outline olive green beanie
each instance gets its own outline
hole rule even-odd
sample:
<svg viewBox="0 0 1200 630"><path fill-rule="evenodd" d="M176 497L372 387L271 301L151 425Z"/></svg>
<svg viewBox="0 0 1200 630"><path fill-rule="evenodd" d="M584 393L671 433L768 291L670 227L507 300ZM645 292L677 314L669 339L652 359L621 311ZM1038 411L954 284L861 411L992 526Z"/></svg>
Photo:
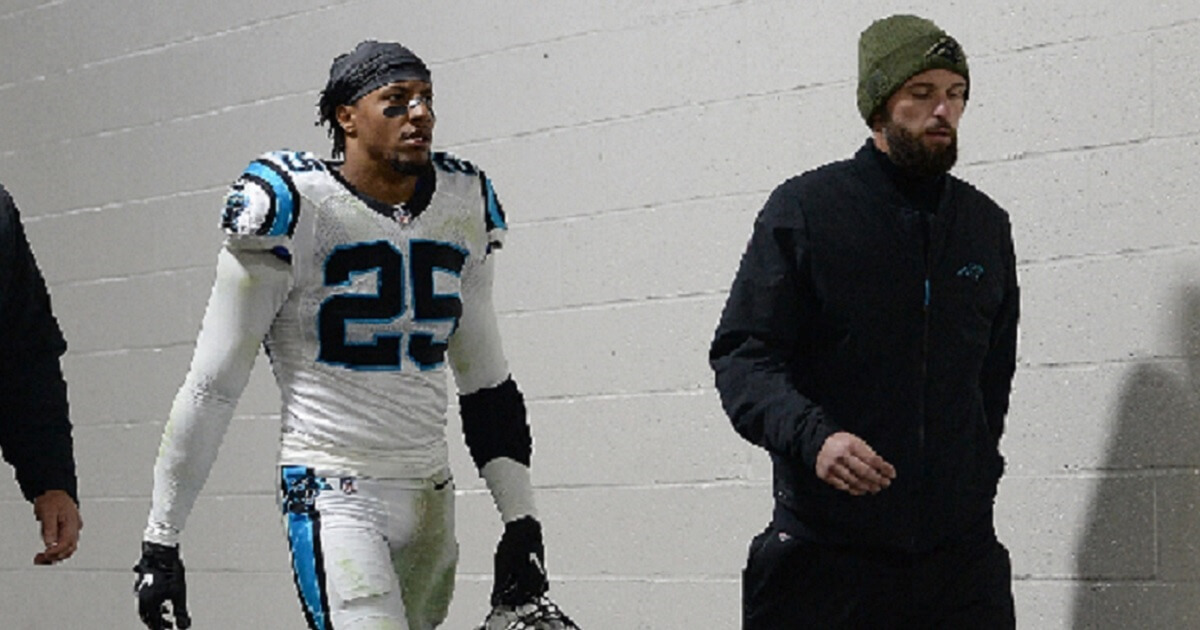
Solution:
<svg viewBox="0 0 1200 630"><path fill-rule="evenodd" d="M870 125L872 117L910 77L930 69L946 69L961 75L970 85L966 56L958 42L930 20L911 15L894 15L874 22L862 33L859 40L859 65L857 103L864 120Z"/></svg>

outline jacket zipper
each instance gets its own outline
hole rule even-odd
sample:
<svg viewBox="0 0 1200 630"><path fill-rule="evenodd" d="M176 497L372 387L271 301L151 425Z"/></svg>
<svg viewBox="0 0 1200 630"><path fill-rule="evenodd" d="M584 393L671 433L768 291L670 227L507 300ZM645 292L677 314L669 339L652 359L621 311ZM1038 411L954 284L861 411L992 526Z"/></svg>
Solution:
<svg viewBox="0 0 1200 630"><path fill-rule="evenodd" d="M918 439L919 455L923 453L925 442L925 402L928 373L929 336L931 309L931 227L928 215L921 211L922 242L924 270L923 294L923 326L922 337L919 393L918 408L920 419L918 427Z"/></svg>
<svg viewBox="0 0 1200 630"><path fill-rule="evenodd" d="M929 338L932 295L931 282L931 227L928 214L920 210L923 263L924 269L922 310L923 322L920 363L920 378L918 394L918 420L917 433L918 445L916 464L921 468L917 472L919 480L925 475L923 467L926 432L926 399L928 375ZM911 535L911 546L914 550L918 548L919 531L923 528L918 525ZM924 484L918 484L918 493L923 489Z"/></svg>

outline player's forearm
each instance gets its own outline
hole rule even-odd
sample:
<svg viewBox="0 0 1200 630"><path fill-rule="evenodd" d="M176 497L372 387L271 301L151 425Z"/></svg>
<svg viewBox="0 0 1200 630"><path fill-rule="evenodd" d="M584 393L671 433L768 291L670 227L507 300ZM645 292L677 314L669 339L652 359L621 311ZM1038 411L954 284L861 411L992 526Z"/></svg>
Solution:
<svg viewBox="0 0 1200 630"><path fill-rule="evenodd" d="M190 373L188 380L178 392L162 437L154 471L154 490L152 507L144 537L148 541L166 545L175 545L198 496L207 479L236 406L236 399L225 398L196 383L196 376Z"/></svg>
<svg viewBox="0 0 1200 630"><path fill-rule="evenodd" d="M480 472L492 496L495 505L503 522L508 523L526 516L538 517L534 499L529 467L506 457L498 457L485 464Z"/></svg>
<svg viewBox="0 0 1200 630"><path fill-rule="evenodd" d="M522 394L514 381L509 377L499 385L461 396L459 401L465 439L471 456L485 481L504 522L510 522L523 516L536 516L529 470L532 453L532 440Z"/></svg>

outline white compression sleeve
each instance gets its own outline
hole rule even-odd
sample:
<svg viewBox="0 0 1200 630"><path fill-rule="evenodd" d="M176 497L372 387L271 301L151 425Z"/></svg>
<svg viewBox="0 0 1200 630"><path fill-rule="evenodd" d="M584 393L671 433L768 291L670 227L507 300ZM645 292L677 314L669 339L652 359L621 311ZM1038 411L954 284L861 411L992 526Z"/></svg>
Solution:
<svg viewBox="0 0 1200 630"><path fill-rule="evenodd" d="M529 468L519 462L507 457L498 457L489 461L480 471L504 524L525 516L537 517Z"/></svg>
<svg viewBox="0 0 1200 630"><path fill-rule="evenodd" d="M466 395L487 387L493 387L503 382L509 375L507 362L502 347L500 331L494 308L493 299L494 256L490 256L464 273L461 290L463 310L458 326L450 340L448 353L459 395Z"/></svg>
<svg viewBox="0 0 1200 630"><path fill-rule="evenodd" d="M175 398L164 430L154 471L153 502L144 536L146 541L175 546L197 497L207 478L240 396L246 385L261 343L290 289L290 268L269 252L232 250L227 246L219 253L216 276L188 374Z"/></svg>

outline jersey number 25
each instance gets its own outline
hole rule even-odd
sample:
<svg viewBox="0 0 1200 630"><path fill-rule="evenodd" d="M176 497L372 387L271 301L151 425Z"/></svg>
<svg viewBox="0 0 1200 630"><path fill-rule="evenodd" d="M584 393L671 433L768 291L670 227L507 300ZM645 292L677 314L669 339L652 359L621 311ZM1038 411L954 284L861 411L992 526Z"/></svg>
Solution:
<svg viewBox="0 0 1200 630"><path fill-rule="evenodd" d="M375 293L342 293L327 298L318 310L319 361L358 370L400 370L403 363L402 349L420 370L436 369L443 363L448 341L462 314L462 303L458 293L435 293L435 274L439 272L460 276L466 259L466 253L454 245L435 241L415 240L410 243L407 270L404 255L389 241L358 243L337 248L327 257L324 274L325 286L349 286L354 275L375 272L377 280ZM371 341L355 342L347 339L347 327L351 324L381 327L381 331L371 334ZM412 317L414 331L408 334L407 344L392 324L404 316ZM438 323L450 332L436 335L432 332L416 332L417 327L432 331Z"/></svg>

